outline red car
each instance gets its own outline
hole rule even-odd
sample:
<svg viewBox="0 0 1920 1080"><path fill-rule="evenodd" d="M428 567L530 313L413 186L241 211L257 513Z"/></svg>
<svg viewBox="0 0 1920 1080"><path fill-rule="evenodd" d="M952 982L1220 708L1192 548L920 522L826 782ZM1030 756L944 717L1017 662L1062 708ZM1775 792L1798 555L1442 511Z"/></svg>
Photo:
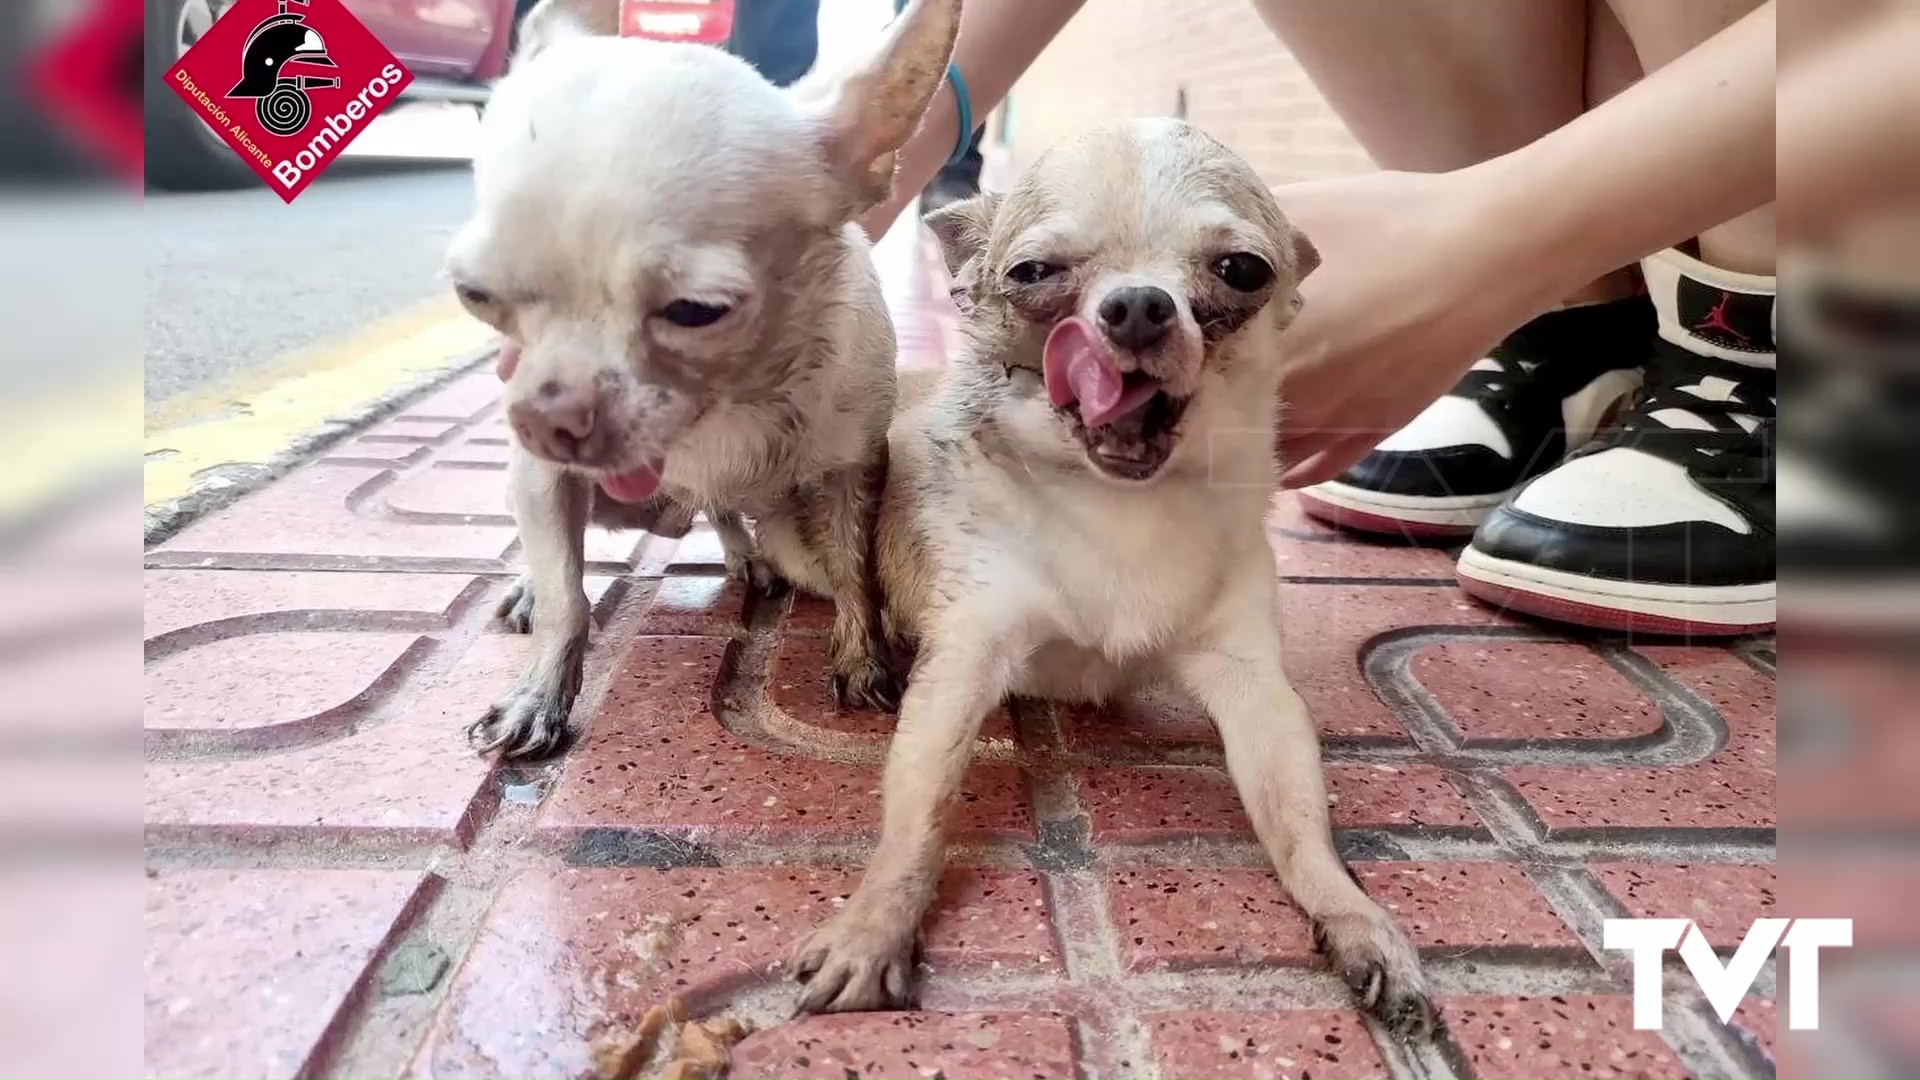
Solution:
<svg viewBox="0 0 1920 1080"><path fill-rule="evenodd" d="M348 7L416 77L406 96L418 100L463 101L484 105L488 84L504 72L516 25L537 0L342 0ZM233 0L146 0L145 65L148 82L145 95L146 178L153 186L183 189L235 187L258 182L253 172L174 94L157 84L160 78L231 4Z"/></svg>

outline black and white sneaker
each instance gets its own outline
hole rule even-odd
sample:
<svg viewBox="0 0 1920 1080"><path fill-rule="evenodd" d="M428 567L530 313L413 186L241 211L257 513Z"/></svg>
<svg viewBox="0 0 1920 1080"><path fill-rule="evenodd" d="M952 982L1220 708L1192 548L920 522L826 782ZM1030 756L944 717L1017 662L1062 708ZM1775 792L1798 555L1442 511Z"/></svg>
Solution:
<svg viewBox="0 0 1920 1080"><path fill-rule="evenodd" d="M1335 480L1306 488L1299 494L1304 509L1318 518L1357 530L1424 538L1468 535L1521 484L1560 462L1568 451L1585 444L1640 382L1640 368L1654 339L1655 316L1647 297L1638 297L1550 312L1526 324L1474 365L1452 390Z"/></svg>
<svg viewBox="0 0 1920 1080"><path fill-rule="evenodd" d="M1920 627L1920 474L1910 465L1920 454L1920 300L1905 281L1803 263L1782 273L1793 278L1780 304L1781 377L1795 405L1781 421L1777 458L1779 562L1794 575L1792 626L1830 634L1911 632Z"/></svg>
<svg viewBox="0 0 1920 1080"><path fill-rule="evenodd" d="M1616 427L1525 486L1490 515L1459 559L1458 578L1463 590L1496 605L1569 623L1618 630L1687 635L1730 635L1769 630L1775 621L1775 409L1774 279L1720 271L1675 250L1646 259L1642 270L1659 316L1659 334L1642 389Z"/></svg>

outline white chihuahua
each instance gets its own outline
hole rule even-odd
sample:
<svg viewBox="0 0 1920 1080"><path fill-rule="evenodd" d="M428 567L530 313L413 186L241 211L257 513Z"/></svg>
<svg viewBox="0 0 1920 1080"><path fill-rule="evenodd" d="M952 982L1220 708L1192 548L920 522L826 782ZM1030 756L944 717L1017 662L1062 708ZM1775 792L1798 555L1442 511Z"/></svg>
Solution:
<svg viewBox="0 0 1920 1080"><path fill-rule="evenodd" d="M835 690L844 701L891 709L900 693L882 626L872 548L894 394L895 339L857 214L889 197L897 149L910 137L942 79L957 29L961 0L915 0L866 64L782 91L720 49L612 37L618 0L546 0L529 15L513 70L494 88L474 164L477 212L451 245L447 271L467 308L523 347L504 396L516 443L509 471L512 502L529 570L500 611L516 629L532 628L536 654L521 685L474 726L475 742L516 756L546 753L560 743L581 678L590 614L582 583L584 531L590 519L617 527L652 527L705 510L721 536L729 571L767 589L783 579L836 602L832 657Z"/></svg>
<svg viewBox="0 0 1920 1080"><path fill-rule="evenodd" d="M1263 525L1277 483L1273 456L1282 332L1300 305L1296 285L1319 261L1250 167L1214 139L1183 123L1161 119L1105 126L1047 152L1005 197L987 195L943 209L928 220L942 240L971 338L927 403L904 411L891 428L891 469L882 511L880 557L891 629L920 648L884 772L882 835L855 896L798 953L803 1010L897 1007L910 997L918 929L943 867L941 830L984 717L1009 694L1096 703L1161 678L1182 685L1212 716L1249 819L1288 891L1314 923L1318 942L1363 1003L1399 1032L1426 1030L1433 1019L1416 953L1391 917L1359 888L1333 847L1315 727L1282 671L1275 563Z"/></svg>

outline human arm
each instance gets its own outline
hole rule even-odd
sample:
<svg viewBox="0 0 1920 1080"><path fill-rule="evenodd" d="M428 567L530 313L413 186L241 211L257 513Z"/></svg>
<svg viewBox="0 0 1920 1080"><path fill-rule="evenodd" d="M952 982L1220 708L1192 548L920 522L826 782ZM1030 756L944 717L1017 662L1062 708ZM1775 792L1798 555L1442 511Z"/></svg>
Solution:
<svg viewBox="0 0 1920 1080"><path fill-rule="evenodd" d="M1014 84L1080 8L1086 0L966 0L953 59L967 85L973 115L978 123L1003 101ZM961 136L955 98L951 86L943 85L936 95L919 130L901 152L892 197L860 219L869 237L880 238L952 155Z"/></svg>
<svg viewBox="0 0 1920 1080"><path fill-rule="evenodd" d="M1282 450L1289 487L1331 479L1452 386L1460 375L1506 334L1591 280L1772 200L1774 187L1774 3L1769 3L1597 108L1518 150L1475 166L1445 174L1386 173L1277 188L1283 209L1320 249L1324 263L1304 284L1305 307L1285 338L1289 354Z"/></svg>

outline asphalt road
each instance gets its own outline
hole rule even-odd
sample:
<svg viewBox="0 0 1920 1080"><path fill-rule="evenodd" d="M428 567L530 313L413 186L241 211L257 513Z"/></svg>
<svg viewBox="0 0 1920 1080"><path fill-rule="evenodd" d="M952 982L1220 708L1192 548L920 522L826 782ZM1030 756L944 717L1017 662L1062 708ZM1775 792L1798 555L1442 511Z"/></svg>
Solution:
<svg viewBox="0 0 1920 1080"><path fill-rule="evenodd" d="M265 188L209 193L148 193L142 212L146 251L145 361L147 410L163 402L411 309L446 292L439 273L447 242L471 209L471 177L463 161L407 162L343 159L289 206Z"/></svg>

